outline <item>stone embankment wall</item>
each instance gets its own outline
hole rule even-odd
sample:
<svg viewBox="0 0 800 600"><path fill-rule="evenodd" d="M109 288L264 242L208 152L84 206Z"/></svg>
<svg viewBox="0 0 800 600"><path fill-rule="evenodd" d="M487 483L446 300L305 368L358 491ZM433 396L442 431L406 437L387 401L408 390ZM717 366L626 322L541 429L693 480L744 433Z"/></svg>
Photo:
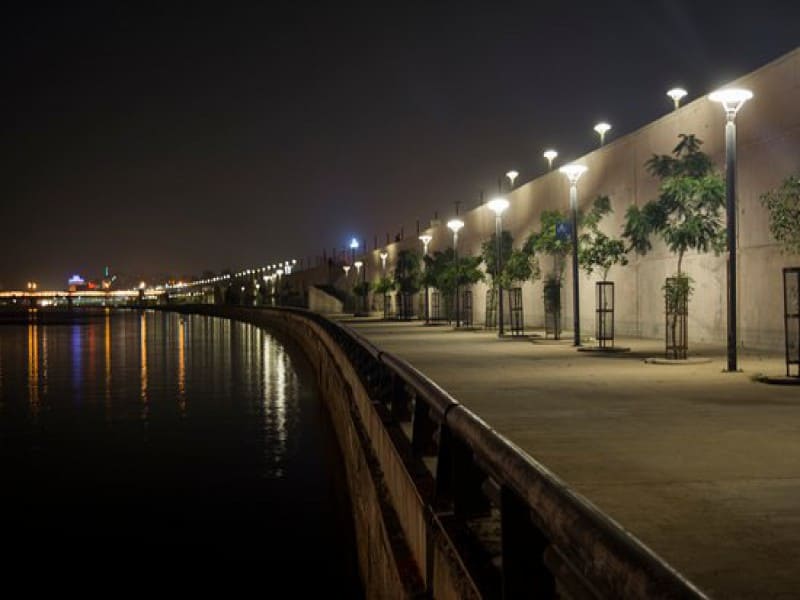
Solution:
<svg viewBox="0 0 800 600"><path fill-rule="evenodd" d="M769 234L767 213L760 203L760 194L779 185L787 176L800 173L800 48L730 84L751 89L755 97L744 105L737 119L738 147L738 254L739 340L743 347L783 349L782 267L800 265L800 257L784 255ZM671 153L681 133L694 134L704 141L703 150L711 156L720 173L724 172L724 117L722 108L704 95L630 134L614 139L576 161L589 167L578 183L579 207L586 210L597 195L609 195L614 212L600 226L606 233L620 236L627 207L633 204L640 206L657 196L658 181L647 173L644 164L654 154ZM664 335L663 282L676 271L677 260L659 240L644 258L632 254L629 266L613 268L609 278L615 282L617 334L659 338ZM726 336L726 254L717 257L713 253L686 255L683 266L696 283L689 309L689 339L724 343ZM531 232L539 229L542 210L568 210L568 182L556 169L521 185L507 195L510 205L503 218L504 228L510 231L518 248ZM479 255L481 245L494 231L494 215L485 207L478 207L460 216L466 223L459 236L459 253ZM399 250L410 249L421 254L422 245L415 235L363 255L369 278L376 282L381 272L380 250L388 252L387 271L391 272ZM523 303L526 327L544 326L543 285L541 280L523 285ZM594 332L595 276L580 274L580 302L581 328L587 333ZM446 217L424 232L433 236L429 252L445 250L453 244ZM568 260L562 293L562 323L572 324L572 285ZM473 285L475 324L484 323L486 284ZM329 280L328 267L297 273L297 286ZM333 283L344 290L351 288L337 269ZM552 260L543 256L541 263L543 276L552 270Z"/></svg>
<svg viewBox="0 0 800 600"><path fill-rule="evenodd" d="M474 598L479 596L459 559L422 496L419 487L419 477L409 473L408 462L396 442L402 431L392 428L368 394L345 352L316 321L292 311L206 305L173 306L172 310L240 320L280 332L292 338L301 346L314 367L321 394L330 414L344 460L353 511L359 568L366 595L370 598Z"/></svg>

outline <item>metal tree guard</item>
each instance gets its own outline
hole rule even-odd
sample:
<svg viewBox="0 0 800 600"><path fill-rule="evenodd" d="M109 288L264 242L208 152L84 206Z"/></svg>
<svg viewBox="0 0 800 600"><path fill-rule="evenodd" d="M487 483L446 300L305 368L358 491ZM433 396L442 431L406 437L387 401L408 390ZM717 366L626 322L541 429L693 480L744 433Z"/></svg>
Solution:
<svg viewBox="0 0 800 600"><path fill-rule="evenodd" d="M615 294L614 296L614 283L605 281L596 282L596 331L595 335L599 348L613 348L615 335L614 324Z"/></svg>
<svg viewBox="0 0 800 600"><path fill-rule="evenodd" d="M460 317L461 325L465 327L472 327L473 323L473 299L471 290L463 290L461 294L461 313Z"/></svg>
<svg viewBox="0 0 800 600"><path fill-rule="evenodd" d="M800 377L800 267L783 268L784 308L785 342L786 372L787 376ZM792 364L795 368L795 374L791 373Z"/></svg>
<svg viewBox="0 0 800 600"><path fill-rule="evenodd" d="M553 336L553 339L560 340L561 326L561 299L560 301L561 285L557 282L546 282L544 288L545 320L545 333L546 337Z"/></svg>
<svg viewBox="0 0 800 600"><path fill-rule="evenodd" d="M679 277L670 277L666 279L665 292L665 315L666 321L665 334L666 340L665 357L673 359L686 359L688 350L688 294L682 291L684 285Z"/></svg>
<svg viewBox="0 0 800 600"><path fill-rule="evenodd" d="M510 317L510 327L512 336L520 336L524 335L524 316L522 300L522 289L519 287L509 289Z"/></svg>
<svg viewBox="0 0 800 600"><path fill-rule="evenodd" d="M430 311L429 320L435 322L442 321L441 308L441 293L437 290L433 290L430 295Z"/></svg>
<svg viewBox="0 0 800 600"><path fill-rule="evenodd" d="M486 289L486 300L485 323L485 329L495 329L497 326L497 294L495 288Z"/></svg>

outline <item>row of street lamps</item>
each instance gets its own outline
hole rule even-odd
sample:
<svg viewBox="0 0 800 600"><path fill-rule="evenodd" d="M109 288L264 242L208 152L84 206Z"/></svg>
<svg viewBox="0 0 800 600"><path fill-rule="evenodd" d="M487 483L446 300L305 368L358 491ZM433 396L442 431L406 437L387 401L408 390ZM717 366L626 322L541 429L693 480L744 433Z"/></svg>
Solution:
<svg viewBox="0 0 800 600"><path fill-rule="evenodd" d="M726 201L728 253L727 312L727 371L732 372L738 371L737 352L736 237L736 115L746 101L752 98L752 91L739 88L726 88L711 93L707 98L722 105L726 116L725 139L726 167ZM571 218L574 346L580 346L580 312L578 270L577 197L577 182L588 169L585 165L570 163L559 168L560 172L565 175L569 183L569 199ZM495 213L495 236L496 268L495 283L497 287L498 315L498 336L504 336L502 288L499 282L499 276L502 269L502 215L509 206L508 199L497 197L488 202L487 207ZM458 266L458 236L465 223L460 219L455 218L447 222L447 227L453 232L453 250L455 262ZM673 88L666 93L673 100L676 111L680 106L680 102L688 94L683 88ZM604 145L605 135L612 127L603 121L593 128L600 135L600 145ZM553 148L542 153L551 170L558 153ZM457 278L455 305L456 315L456 327L460 325L459 287ZM354 237L350 245L355 266L360 271L361 263L354 258L359 243ZM418 236L424 247L424 256L428 255L428 246L432 239L430 234ZM429 323L428 287L425 285L425 321ZM513 190L515 178L520 174L516 171L510 171L506 174ZM387 253L381 252L382 269L385 271ZM349 271L350 266L344 266L345 274Z"/></svg>

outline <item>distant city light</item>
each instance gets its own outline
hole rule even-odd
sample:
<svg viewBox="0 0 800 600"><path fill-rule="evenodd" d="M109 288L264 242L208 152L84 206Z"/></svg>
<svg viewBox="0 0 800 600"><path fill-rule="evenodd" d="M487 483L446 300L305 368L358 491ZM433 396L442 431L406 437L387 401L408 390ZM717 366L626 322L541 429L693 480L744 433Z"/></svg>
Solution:
<svg viewBox="0 0 800 600"><path fill-rule="evenodd" d="M86 282L85 281L80 275L76 274L75 274L69 278L68 283L70 285L82 285Z"/></svg>

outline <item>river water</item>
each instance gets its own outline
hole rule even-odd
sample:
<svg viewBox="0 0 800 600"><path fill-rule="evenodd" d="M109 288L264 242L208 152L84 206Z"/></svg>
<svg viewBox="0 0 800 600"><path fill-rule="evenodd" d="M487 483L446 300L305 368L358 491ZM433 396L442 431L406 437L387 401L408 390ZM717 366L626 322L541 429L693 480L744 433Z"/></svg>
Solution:
<svg viewBox="0 0 800 600"><path fill-rule="evenodd" d="M323 587L344 597L360 597L351 514L340 453L307 359L293 344L257 327L216 318L156 312L103 311L63 324L21 324L0 326L0 505L4 549L14 549L2 562L4 574L45 577L48 572L91 573L104 569L157 571L181 579L187 571L199 589L198 574L268 582L267 589L286 582L298 597Z"/></svg>

